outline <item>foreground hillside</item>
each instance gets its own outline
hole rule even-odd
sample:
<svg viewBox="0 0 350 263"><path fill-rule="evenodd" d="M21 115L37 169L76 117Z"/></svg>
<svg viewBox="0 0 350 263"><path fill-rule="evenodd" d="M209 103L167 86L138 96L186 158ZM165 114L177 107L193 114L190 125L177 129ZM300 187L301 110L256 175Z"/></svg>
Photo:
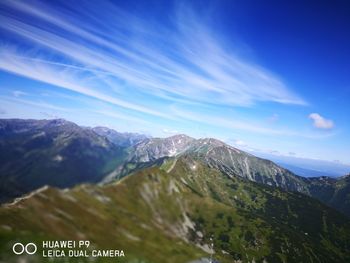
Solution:
<svg viewBox="0 0 350 263"><path fill-rule="evenodd" d="M342 215L319 202L302 194L290 193L235 177L229 177L216 168L211 168L198 157L191 155L186 155L179 158L164 159L161 168L156 167L148 168L126 177L118 182L103 186L83 185L70 190L59 190L51 188L45 188L15 203L2 206L0 210L0 259L4 262L17 262L17 258L10 252L13 242L46 240L88 239L98 248L124 249L126 256L118 262L189 262L204 257L209 257L210 249L210 236L214 241L214 258L222 262L350 262L350 222ZM29 256L25 262L45 262L38 256ZM105 257L99 262L116 262ZM78 262L89 262L85 257ZM54 262L65 262L62 258Z"/></svg>

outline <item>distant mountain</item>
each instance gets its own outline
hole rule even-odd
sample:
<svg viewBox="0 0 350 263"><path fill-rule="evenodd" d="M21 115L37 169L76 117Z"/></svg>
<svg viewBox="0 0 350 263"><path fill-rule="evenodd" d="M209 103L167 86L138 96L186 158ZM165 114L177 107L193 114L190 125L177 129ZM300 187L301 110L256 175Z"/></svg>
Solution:
<svg viewBox="0 0 350 263"><path fill-rule="evenodd" d="M148 138L146 135L135 133L121 133L109 128L105 127L95 127L91 129L96 133L107 138L108 140L118 146L125 147L129 147L134 145Z"/></svg>
<svg viewBox="0 0 350 263"><path fill-rule="evenodd" d="M59 119L55 120L36 120L2 119L0 122L0 201L2 202L36 189L45 185L50 185L60 187L71 187L77 184L85 182L99 182L103 176L111 170L120 162L124 155L123 149L115 145L105 138L88 129L83 128L71 122Z"/></svg>
<svg viewBox="0 0 350 263"><path fill-rule="evenodd" d="M122 173L124 175L141 168L149 166L153 166L155 162L161 158L190 154L202 159L207 165L218 169L231 177L237 176L248 180L273 186L282 188L291 191L297 191L308 194L307 184L304 178L295 175L289 171L279 166L268 160L262 159L237 149L213 138L199 139L197 140L185 135L177 135L166 138L151 138L135 145L129 153L128 161L124 164L124 168L119 170L118 176Z"/></svg>
<svg viewBox="0 0 350 263"><path fill-rule="evenodd" d="M231 177L237 176L248 180L276 187L279 187L289 191L296 191L308 194L308 190L303 177L298 176L268 160L259 158L235 148L215 139L210 138L208 139L200 139L195 142L188 151L190 153L202 159L210 166L218 169Z"/></svg>
<svg viewBox="0 0 350 263"><path fill-rule="evenodd" d="M0 261L13 263L17 256L9 252L14 242L41 242L41 240L91 240L94 247L101 249L117 248L126 250L126 256L121 262L185 263L192 262L208 262L200 258L209 258L209 254L213 251L215 260L222 263L241 262L325 262L339 263L350 262L350 221L340 213L303 194L287 192L277 188L255 183L238 176L229 176L218 167L209 167L206 160L200 155L182 154L176 157L163 158L163 163L158 167L147 168L128 176L117 182L103 186L83 185L64 191L51 188L43 188L13 203L0 207L0 237ZM219 142L204 140L195 142L204 146L206 141L209 146L219 144L215 154L222 150ZM42 257L33 255L30 262L42 262ZM111 262L106 259L96 258L97 262ZM51 262L63 262L60 258L53 258ZM88 258L81 258L78 262L90 262ZM214 250L209 246L213 237ZM37 255L42 254L39 246Z"/></svg>
<svg viewBox="0 0 350 263"><path fill-rule="evenodd" d="M184 152L191 147L193 142L195 142L195 139L190 137L186 135L176 135L166 138L151 138L140 143L135 145L134 149L131 153L130 161L135 162L147 162L154 161L160 158L166 157L170 157L178 155Z"/></svg>
<svg viewBox="0 0 350 263"><path fill-rule="evenodd" d="M101 183L108 183L112 181L117 180L133 172L149 167L159 166L163 163L164 159L181 154L191 147L191 143L196 140L186 135L180 134L181 135L176 135L166 138L150 138L146 139L135 145L127 149L128 156L125 160L125 162L116 167L115 170L108 174Z"/></svg>

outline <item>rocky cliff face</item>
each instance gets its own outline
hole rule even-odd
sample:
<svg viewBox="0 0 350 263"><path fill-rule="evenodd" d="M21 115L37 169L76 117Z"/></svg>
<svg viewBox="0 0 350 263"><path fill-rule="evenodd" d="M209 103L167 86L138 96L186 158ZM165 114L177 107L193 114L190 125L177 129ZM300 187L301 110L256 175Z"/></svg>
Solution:
<svg viewBox="0 0 350 263"><path fill-rule="evenodd" d="M160 158L176 156L180 154L185 152L186 150L190 148L195 139L185 135L177 135L166 138L153 138L143 141L135 146L134 150L131 150L130 161L135 162L147 162L154 161Z"/></svg>

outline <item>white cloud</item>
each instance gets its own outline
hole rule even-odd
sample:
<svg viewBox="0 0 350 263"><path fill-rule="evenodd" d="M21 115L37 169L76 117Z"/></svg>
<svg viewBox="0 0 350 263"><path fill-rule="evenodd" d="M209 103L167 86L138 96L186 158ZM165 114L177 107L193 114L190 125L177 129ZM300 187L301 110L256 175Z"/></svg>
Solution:
<svg viewBox="0 0 350 263"><path fill-rule="evenodd" d="M38 25L34 23L25 23L21 17L1 15L1 27L28 40L41 50L39 60L33 50L28 50L23 54L32 61L16 60L16 67L12 64L13 56L1 57L2 63L1 68L14 73L69 89L131 109L163 117L159 110L130 102L121 96L110 98L111 85L97 92L88 86L77 85L71 75L72 70L76 71L76 79L87 74L103 83L107 78L114 81L114 88L118 86L115 82L124 81L129 89L170 100L217 104L248 106L263 101L269 101L286 104L306 104L304 100L292 92L278 76L258 65L237 56L231 47L227 48L209 28L205 26L201 17L182 6L178 9L174 19L172 31L160 25L156 27L149 22L125 12L114 5L86 2L82 8L72 5L75 16L69 16L60 9L54 10L44 2L37 5L31 5L24 2L4 1L4 5L12 9L16 9L44 22ZM65 63L55 61L48 55L54 53L62 57ZM100 24L100 12L103 7L105 24ZM79 16L90 16L89 20L79 20ZM74 35L74 41L69 39L66 35ZM9 48L5 45L4 52L8 54ZM56 80L46 74L53 73ZM61 29L53 32L54 27ZM15 51L13 55L22 55ZM28 64L33 67L28 69Z"/></svg>
<svg viewBox="0 0 350 263"><path fill-rule="evenodd" d="M321 129L330 129L334 127L334 125L333 121L325 118L320 115L321 114L315 113L311 113L309 116L309 118L313 120L313 123L314 127Z"/></svg>

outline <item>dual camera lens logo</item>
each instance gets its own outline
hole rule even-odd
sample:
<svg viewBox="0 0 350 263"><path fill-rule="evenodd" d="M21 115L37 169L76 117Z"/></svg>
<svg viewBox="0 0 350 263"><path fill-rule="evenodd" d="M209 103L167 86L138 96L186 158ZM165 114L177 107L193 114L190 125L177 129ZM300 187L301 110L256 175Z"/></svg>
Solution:
<svg viewBox="0 0 350 263"><path fill-rule="evenodd" d="M21 243L15 243L12 248L13 252L17 255L20 255L24 253L24 252L28 254L28 255L32 255L36 253L37 249L37 246L33 243L29 243L25 245Z"/></svg>

